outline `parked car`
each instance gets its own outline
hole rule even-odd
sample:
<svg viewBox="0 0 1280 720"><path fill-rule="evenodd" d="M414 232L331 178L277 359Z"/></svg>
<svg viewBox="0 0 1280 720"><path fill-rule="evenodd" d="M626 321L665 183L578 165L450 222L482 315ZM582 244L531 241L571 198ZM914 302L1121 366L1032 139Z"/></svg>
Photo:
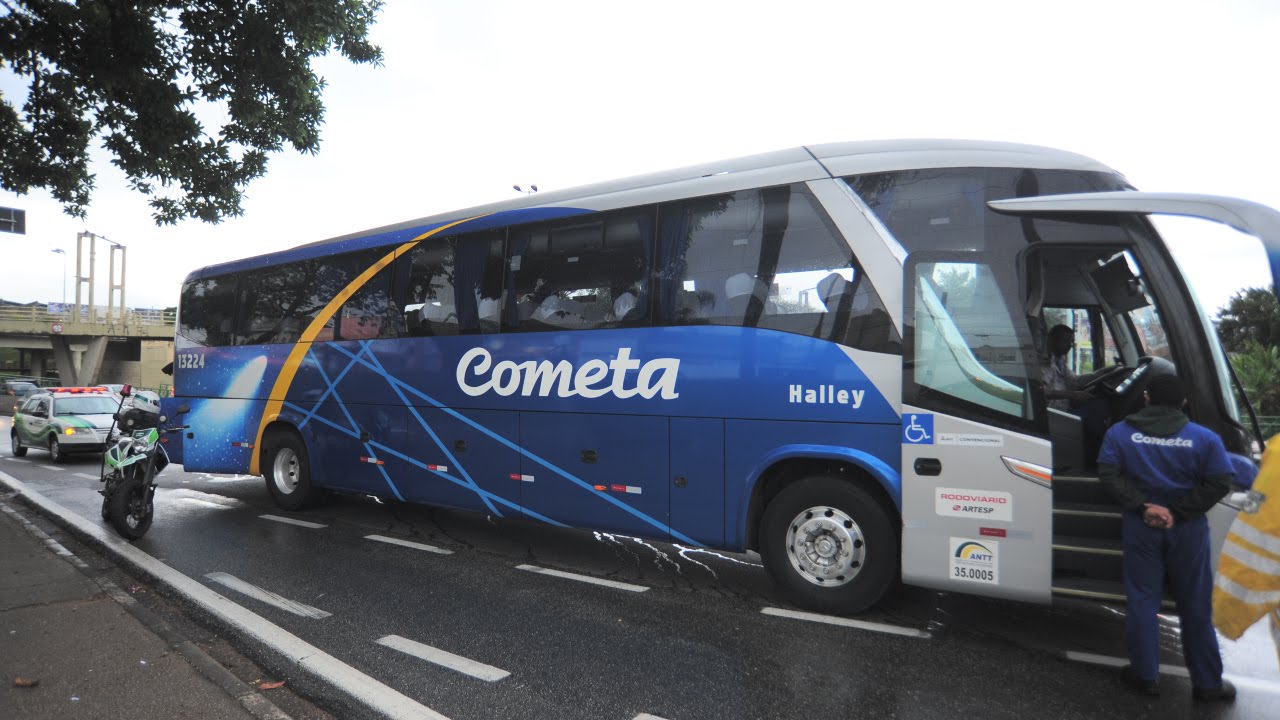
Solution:
<svg viewBox="0 0 1280 720"><path fill-rule="evenodd" d="M5 380L0 385L0 413L11 416L21 404L24 398L32 391L38 388L34 382L15 380Z"/></svg>
<svg viewBox="0 0 1280 720"><path fill-rule="evenodd" d="M15 414L11 432L11 449L14 456L23 457L32 448L48 451L53 462L62 462L70 452L102 452L106 446L113 416L119 405L118 398L104 387L57 387L31 393Z"/></svg>

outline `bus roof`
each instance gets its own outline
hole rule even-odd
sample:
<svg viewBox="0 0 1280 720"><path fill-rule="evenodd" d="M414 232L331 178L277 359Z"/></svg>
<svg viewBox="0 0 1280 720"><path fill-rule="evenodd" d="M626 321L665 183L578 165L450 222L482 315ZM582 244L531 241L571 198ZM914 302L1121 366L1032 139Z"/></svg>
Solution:
<svg viewBox="0 0 1280 720"><path fill-rule="evenodd" d="M292 248L193 270L186 281L342 252L403 243L434 227L469 218L501 215L501 221L466 224L468 231L556 217L735 191L742 189L866 173L923 168L962 167L1019 167L1092 171L1114 173L1112 169L1085 156L1040 146L988 141L911 139L845 142L805 146L674 169L549 192L524 195L512 199L444 213L300 245Z"/></svg>

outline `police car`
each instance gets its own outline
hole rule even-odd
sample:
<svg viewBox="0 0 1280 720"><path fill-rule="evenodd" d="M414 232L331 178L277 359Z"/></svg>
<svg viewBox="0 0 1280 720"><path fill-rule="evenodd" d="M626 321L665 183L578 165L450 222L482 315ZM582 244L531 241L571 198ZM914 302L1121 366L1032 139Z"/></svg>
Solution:
<svg viewBox="0 0 1280 720"><path fill-rule="evenodd" d="M53 462L62 462L70 452L102 452L106 446L113 417L119 406L119 399L105 387L54 387L44 389L28 396L15 413L11 431L11 449L14 456L23 457L31 447L48 451Z"/></svg>

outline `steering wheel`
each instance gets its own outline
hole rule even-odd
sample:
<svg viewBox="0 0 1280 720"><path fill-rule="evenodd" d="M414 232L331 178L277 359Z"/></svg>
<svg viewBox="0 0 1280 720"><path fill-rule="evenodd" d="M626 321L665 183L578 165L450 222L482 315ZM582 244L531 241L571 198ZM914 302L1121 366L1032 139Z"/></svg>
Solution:
<svg viewBox="0 0 1280 720"><path fill-rule="evenodd" d="M1146 385L1142 381L1157 358L1150 356L1141 356L1137 364L1128 377L1114 387L1113 391L1116 396L1124 396L1137 386Z"/></svg>
<svg viewBox="0 0 1280 720"><path fill-rule="evenodd" d="M1100 386L1110 391L1113 387L1111 382L1123 374L1129 372L1129 368L1123 365L1115 365L1105 369L1102 373L1091 380L1080 388L1083 391L1091 391Z"/></svg>

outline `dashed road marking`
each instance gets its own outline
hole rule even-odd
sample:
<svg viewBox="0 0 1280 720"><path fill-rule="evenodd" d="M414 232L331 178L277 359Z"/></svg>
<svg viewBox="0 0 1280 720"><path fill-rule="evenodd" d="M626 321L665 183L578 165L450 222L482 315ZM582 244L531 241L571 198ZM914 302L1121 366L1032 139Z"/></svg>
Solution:
<svg viewBox="0 0 1280 720"><path fill-rule="evenodd" d="M235 508L215 502L198 498L185 497L177 499L181 502L196 504L205 507L209 507L221 510L230 510Z"/></svg>
<svg viewBox="0 0 1280 720"><path fill-rule="evenodd" d="M259 515L260 518L314 529L319 529L327 527L326 525L317 523L289 518L269 514Z"/></svg>
<svg viewBox="0 0 1280 720"><path fill-rule="evenodd" d="M15 457L9 457L5 456L4 459L12 462L23 463L31 463L31 460L23 459Z"/></svg>
<svg viewBox="0 0 1280 720"><path fill-rule="evenodd" d="M38 466L42 468L59 472L63 472L67 469L65 468L50 464L38 464Z"/></svg>
<svg viewBox="0 0 1280 720"><path fill-rule="evenodd" d="M446 651L395 635L389 635L375 641L379 644L484 681L494 682L510 676L510 672L463 657Z"/></svg>
<svg viewBox="0 0 1280 720"><path fill-rule="evenodd" d="M644 592L650 589L649 587L602 579L594 577L528 565L519 565L515 569L572 580L618 589L634 592Z"/></svg>
<svg viewBox="0 0 1280 720"><path fill-rule="evenodd" d="M99 480L102 479L98 476L85 473L73 473L74 476L93 480Z"/></svg>
<svg viewBox="0 0 1280 720"><path fill-rule="evenodd" d="M258 587L226 573L216 572L206 574L205 577L226 587L258 600L299 616L320 619L331 616L331 613L289 599L270 591Z"/></svg>
<svg viewBox="0 0 1280 720"><path fill-rule="evenodd" d="M766 607L761 610L762 614L780 617L835 625L916 638L928 639L932 637L930 633L921 630L886 624L876 623L826 615Z"/></svg>
<svg viewBox="0 0 1280 720"><path fill-rule="evenodd" d="M22 495L32 504L46 513L60 517L78 532L92 538L118 559L139 568L162 584L181 594L235 631L280 653L298 671L333 686L353 700L372 709L377 715L405 720L449 720L444 716L369 675L353 667L222 595L195 579L187 576L144 552L94 521L86 519L41 495L10 475L0 471L0 485Z"/></svg>
<svg viewBox="0 0 1280 720"><path fill-rule="evenodd" d="M446 555L454 553L453 551L426 544L420 543L379 535L365 536L365 539L396 545L418 549L433 553Z"/></svg>

